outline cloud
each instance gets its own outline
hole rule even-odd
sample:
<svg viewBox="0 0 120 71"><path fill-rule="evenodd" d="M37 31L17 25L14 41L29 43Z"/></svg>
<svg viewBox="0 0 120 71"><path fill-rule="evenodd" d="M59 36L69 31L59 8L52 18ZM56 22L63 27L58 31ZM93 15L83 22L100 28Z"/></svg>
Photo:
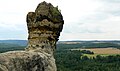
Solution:
<svg viewBox="0 0 120 71"><path fill-rule="evenodd" d="M119 3L120 1L120 0L98 0L100 1L108 3Z"/></svg>
<svg viewBox="0 0 120 71"><path fill-rule="evenodd" d="M71 24L66 26L68 27L65 26L66 29L67 27L67 32L62 32L65 34L61 34L64 36L59 39L64 40L64 38L69 39L67 40L72 40L76 39L74 40L87 39L108 39L106 40L112 39L110 40L115 39L120 39L120 34L119 30L120 30L119 28L120 24L119 25L120 21L120 1L118 0L99 0L97 1L99 4L97 8L96 7L94 11L93 9L91 14L84 15L80 18L79 19L79 20L74 23L69 23ZM70 33L67 33L68 32ZM68 36L70 37L67 37Z"/></svg>
<svg viewBox="0 0 120 71"><path fill-rule="evenodd" d="M83 33L85 34L77 33L76 34L70 33L62 33L60 37L60 40L65 41L67 38L68 41L75 40L120 40L119 36L120 36L120 35L116 34L115 32L113 35L112 37L110 32L110 34L108 33L103 34L103 33L96 34L94 33ZM66 39L65 40L65 38L66 38Z"/></svg>
<svg viewBox="0 0 120 71"><path fill-rule="evenodd" d="M0 3L0 39L27 39L27 35L28 35L27 31L26 18L27 13L31 11L34 11L37 6L40 2L45 1L43 0L1 0ZM56 7L57 5L57 1L55 0L45 0L48 2L52 2L52 5L53 3Z"/></svg>
<svg viewBox="0 0 120 71"><path fill-rule="evenodd" d="M61 0L61 2L62 3L58 4L64 17L65 23L76 23L77 22L84 17L94 13L94 12L100 5L98 2L90 0L80 0L82 1L76 0L70 0L68 3L68 0Z"/></svg>
<svg viewBox="0 0 120 71"><path fill-rule="evenodd" d="M50 2L55 6L59 5L58 6L58 8L61 9L65 22L64 26L63 31L60 37L60 40L65 40L90 39L120 39L119 25L120 15L120 0L68 0L47 0L45 1ZM34 11L36 7L42 0L1 0L0 3L0 36L1 34L0 39L27 39L27 33L26 18L26 14L31 11Z"/></svg>

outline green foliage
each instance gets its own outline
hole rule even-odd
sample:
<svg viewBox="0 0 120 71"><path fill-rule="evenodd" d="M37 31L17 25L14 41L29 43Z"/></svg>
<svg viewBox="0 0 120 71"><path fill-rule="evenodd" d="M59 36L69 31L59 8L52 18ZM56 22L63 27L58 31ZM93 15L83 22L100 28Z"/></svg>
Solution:
<svg viewBox="0 0 120 71"><path fill-rule="evenodd" d="M58 7L51 7L50 10L50 14L51 12L52 16L50 16L53 22L60 22L62 20L62 16L60 10L59 12Z"/></svg>
<svg viewBox="0 0 120 71"><path fill-rule="evenodd" d="M79 50L84 54L94 54L94 52L87 50Z"/></svg>
<svg viewBox="0 0 120 71"><path fill-rule="evenodd" d="M59 9L58 11L58 7L52 8L54 7L50 8L51 13L56 16L60 14Z"/></svg>
<svg viewBox="0 0 120 71"><path fill-rule="evenodd" d="M71 51L70 49L83 48L84 45L84 48L91 48L95 47L98 48L107 47L105 48L109 47L113 47L118 48L120 45L118 45L114 43L109 43L109 42L105 44L106 43L96 43L86 42L88 43L72 44L59 44L57 45L57 49L55 53L55 57L58 71L120 71L120 55L116 55L112 56L114 55L109 56L111 55L103 56L98 55L94 57L92 57L84 56L84 54L88 53L89 55L89 51L80 51L76 50L75 52L75 50ZM90 53L92 53L91 51Z"/></svg>
<svg viewBox="0 0 120 71"><path fill-rule="evenodd" d="M120 42L109 41L103 42L105 43L101 42L97 42L99 43L95 42L95 43L92 41L81 41L81 43L73 44L57 44L57 46L59 50L64 49L70 49L83 48L106 48L110 47L115 48L120 48L120 45L117 43L120 43ZM75 42L77 42L76 40ZM60 47L60 48L59 49L59 47Z"/></svg>
<svg viewBox="0 0 120 71"><path fill-rule="evenodd" d="M86 56L82 56L82 53L79 51L75 51L65 50L63 51L59 52L61 51L55 53L56 62L58 70L59 71L119 71L120 69L120 55L112 56L105 56L107 57L99 56L99 55L95 57L97 58L89 58Z"/></svg>
<svg viewBox="0 0 120 71"><path fill-rule="evenodd" d="M57 66L57 70L60 71L120 71L120 55L115 55L103 56L97 55L97 56L92 58L87 56L83 56L85 55L82 53L87 53L90 51L77 51L79 50L75 51L75 50L73 51L69 49L82 48L83 48L83 46L86 48L94 47L93 46L98 48L101 47L109 47L107 46L112 47L119 48L120 45L118 45L114 43L99 43L83 42L85 43L75 44L57 44L57 50L55 52L55 57ZM22 50L27 46L21 46L17 44L0 43L0 52L4 52L12 50ZM117 41L116 43L118 43Z"/></svg>
<svg viewBox="0 0 120 71"><path fill-rule="evenodd" d="M10 51L18 50L22 50L26 47L25 46L21 46L17 44L5 43L0 43L0 53Z"/></svg>

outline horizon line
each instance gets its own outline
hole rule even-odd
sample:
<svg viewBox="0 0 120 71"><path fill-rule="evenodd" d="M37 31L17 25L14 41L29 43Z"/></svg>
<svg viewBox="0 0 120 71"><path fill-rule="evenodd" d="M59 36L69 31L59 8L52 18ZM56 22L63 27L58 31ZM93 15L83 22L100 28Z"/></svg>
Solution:
<svg viewBox="0 0 120 71"><path fill-rule="evenodd" d="M120 41L120 39L81 39L79 40L57 40L60 41ZM27 41L29 39L0 39L1 40L26 40Z"/></svg>

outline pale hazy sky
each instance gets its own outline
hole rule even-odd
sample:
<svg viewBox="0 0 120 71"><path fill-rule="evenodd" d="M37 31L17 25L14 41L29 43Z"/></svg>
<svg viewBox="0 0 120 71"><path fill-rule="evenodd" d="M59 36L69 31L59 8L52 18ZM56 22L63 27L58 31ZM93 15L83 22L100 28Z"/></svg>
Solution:
<svg viewBox="0 0 120 71"><path fill-rule="evenodd" d="M61 40L119 40L120 38L120 0L46 0L44 1L50 2L55 6L59 5L58 6L58 8L61 9L61 13L63 14L64 22L65 20L64 28L61 34L60 39ZM26 22L26 14L31 11L34 11L37 6L42 0L0 0L0 39L27 39L28 36Z"/></svg>

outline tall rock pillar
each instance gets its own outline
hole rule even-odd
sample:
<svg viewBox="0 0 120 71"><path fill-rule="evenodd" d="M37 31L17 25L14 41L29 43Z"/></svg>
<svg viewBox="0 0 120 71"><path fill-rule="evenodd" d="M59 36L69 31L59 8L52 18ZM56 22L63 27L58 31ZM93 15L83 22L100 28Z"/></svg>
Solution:
<svg viewBox="0 0 120 71"><path fill-rule="evenodd" d="M58 41L60 34L60 33L62 30L64 22L63 17L61 13L58 9L58 8L53 6L51 3L46 3L45 1L41 3L37 6L37 7L35 11L36 12L29 12L27 15L27 24L29 36L28 37L28 45L26 49L28 51L43 52L50 53L48 54L53 54L53 52L56 47L56 42Z"/></svg>

